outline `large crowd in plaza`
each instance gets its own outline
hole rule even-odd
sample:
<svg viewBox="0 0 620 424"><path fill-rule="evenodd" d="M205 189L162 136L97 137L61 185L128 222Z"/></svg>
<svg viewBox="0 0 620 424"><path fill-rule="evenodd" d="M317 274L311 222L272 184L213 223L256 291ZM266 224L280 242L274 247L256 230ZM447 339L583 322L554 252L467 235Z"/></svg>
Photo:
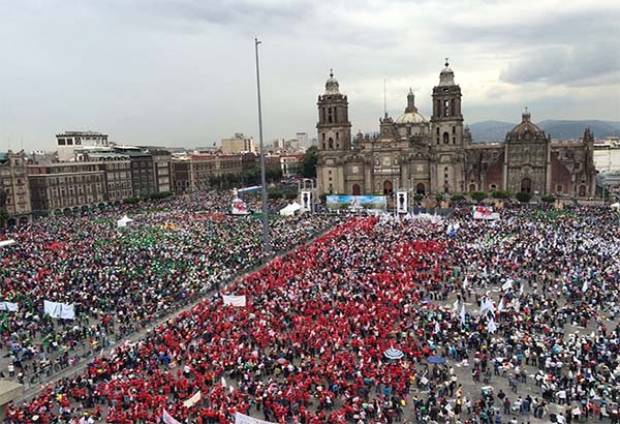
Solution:
<svg viewBox="0 0 620 424"><path fill-rule="evenodd" d="M239 279L231 278L261 263L259 221L224 215L218 198L174 200L162 210L141 209L132 227L120 232L105 213L94 219L49 219L14 234L17 244L0 253L3 297L20 302L19 313L3 313L3 348L11 354L13 372L41 382L40 358L53 358L63 368L86 341L93 351L109 345L109 338L137 331L139 324L189 299L205 296L196 305L175 315L136 341L123 343L90 361L85 371L43 387L34 399L9 407L5 423L159 423L165 414L187 423L231 423L236 412L275 423L361 423L430 422L470 423L571 422L586 419L618 423L620 368L619 290L620 250L618 215L606 208L507 208L496 221L473 220L470 208L460 208L447 218L415 216L343 217L312 215L274 220L271 234L278 251L300 246ZM42 314L41 299L79 303L77 319L63 324ZM246 296L246 306L224 305L222 295ZM331 226L330 230L311 241L312 236Z"/></svg>

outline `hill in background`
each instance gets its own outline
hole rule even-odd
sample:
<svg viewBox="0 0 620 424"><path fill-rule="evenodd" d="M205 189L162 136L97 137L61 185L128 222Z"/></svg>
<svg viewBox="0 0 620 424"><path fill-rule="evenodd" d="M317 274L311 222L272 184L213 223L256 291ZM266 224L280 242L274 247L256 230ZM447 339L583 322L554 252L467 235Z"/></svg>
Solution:
<svg viewBox="0 0 620 424"><path fill-rule="evenodd" d="M537 123L547 134L550 134L553 139L577 139L582 137L584 132L585 128L589 127L596 138L606 138L612 136L620 136L620 122L614 121L588 120L545 120ZM506 133L512 129L516 124L502 121L485 121L469 124L469 126L474 143L479 143L497 141L503 142L505 138Z"/></svg>

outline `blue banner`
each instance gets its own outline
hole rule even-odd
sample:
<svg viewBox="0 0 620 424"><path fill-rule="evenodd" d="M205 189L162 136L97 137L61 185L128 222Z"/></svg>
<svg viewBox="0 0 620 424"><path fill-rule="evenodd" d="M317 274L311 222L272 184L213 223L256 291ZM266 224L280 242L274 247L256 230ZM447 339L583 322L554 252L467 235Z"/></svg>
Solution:
<svg viewBox="0 0 620 424"><path fill-rule="evenodd" d="M385 210L387 207L387 200L386 196L368 195L326 195L326 204L328 209L333 210Z"/></svg>

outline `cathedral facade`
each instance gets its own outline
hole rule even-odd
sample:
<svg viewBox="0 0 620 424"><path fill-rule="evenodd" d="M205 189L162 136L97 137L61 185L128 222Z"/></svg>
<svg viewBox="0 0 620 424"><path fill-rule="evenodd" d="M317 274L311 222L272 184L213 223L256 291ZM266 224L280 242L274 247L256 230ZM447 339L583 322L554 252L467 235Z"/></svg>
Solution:
<svg viewBox="0 0 620 424"><path fill-rule="evenodd" d="M317 166L317 185L319 194L370 194L391 195L397 190L406 190L412 193L424 195L439 193L451 194L481 191L507 191L513 194L520 192L569 198L590 198L594 196L596 171L593 160L593 136L587 128L580 142L552 142L550 136L532 122L528 110L523 113L521 122L508 132L503 143L487 144L473 144L469 130L465 127L461 106L462 94L459 85L455 83L454 73L447 62L432 93L432 115L429 120L420 114L415 104L415 97L411 89L407 96L407 105L402 115L395 120L386 114L380 120L378 133L372 136L360 134L352 138L347 96L339 92L339 84L331 72L323 94L318 96L319 119L317 125L319 158Z"/></svg>

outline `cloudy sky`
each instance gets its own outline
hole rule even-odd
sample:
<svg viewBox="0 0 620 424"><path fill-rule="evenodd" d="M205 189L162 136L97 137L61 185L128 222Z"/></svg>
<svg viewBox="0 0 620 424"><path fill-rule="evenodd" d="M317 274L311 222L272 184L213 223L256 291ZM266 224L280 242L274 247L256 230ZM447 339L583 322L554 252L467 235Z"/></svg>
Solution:
<svg viewBox="0 0 620 424"><path fill-rule="evenodd" d="M253 36L260 37L265 138L291 137L299 130L315 135L316 101L331 67L349 99L353 131L374 131L383 110L383 80L387 81L388 112L396 117L404 109L407 89L413 86L421 113L429 116L431 91L447 55L464 94L463 107L466 121L496 120L517 121L525 104L536 119L620 119L620 3L616 0L577 1L563 0L375 0L286 1L282 0L0 0L0 148L52 149L56 132L71 129L104 131L115 141L131 144L206 146L237 131L257 136L254 53Z"/></svg>

